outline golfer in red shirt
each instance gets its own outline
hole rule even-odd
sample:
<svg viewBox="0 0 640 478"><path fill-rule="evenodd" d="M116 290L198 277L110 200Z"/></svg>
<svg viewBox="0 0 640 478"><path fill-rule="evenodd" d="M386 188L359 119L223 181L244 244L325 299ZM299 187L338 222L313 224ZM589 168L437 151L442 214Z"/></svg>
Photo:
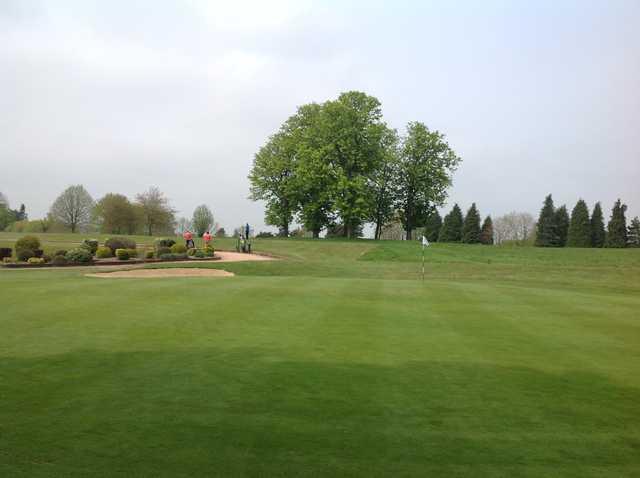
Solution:
<svg viewBox="0 0 640 478"><path fill-rule="evenodd" d="M195 246L193 239L192 233L188 230L186 230L183 234L183 238L185 239L187 248L194 248Z"/></svg>
<svg viewBox="0 0 640 478"><path fill-rule="evenodd" d="M212 239L212 237L209 231L206 231L203 235L203 239L206 247L207 247Z"/></svg>

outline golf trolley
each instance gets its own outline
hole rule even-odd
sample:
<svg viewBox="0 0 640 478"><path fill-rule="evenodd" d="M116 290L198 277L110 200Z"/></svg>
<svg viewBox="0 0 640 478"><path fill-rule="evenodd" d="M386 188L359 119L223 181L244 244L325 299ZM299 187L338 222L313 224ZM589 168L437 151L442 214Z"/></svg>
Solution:
<svg viewBox="0 0 640 478"><path fill-rule="evenodd" d="M237 237L236 244L236 251L239 252L247 253L251 253L251 239L249 238L245 238L244 235L241 235Z"/></svg>

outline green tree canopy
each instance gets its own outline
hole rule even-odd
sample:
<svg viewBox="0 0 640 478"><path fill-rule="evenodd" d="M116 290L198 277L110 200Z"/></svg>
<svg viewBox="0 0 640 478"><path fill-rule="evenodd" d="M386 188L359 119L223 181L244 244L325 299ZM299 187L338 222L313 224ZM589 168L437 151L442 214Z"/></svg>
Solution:
<svg viewBox="0 0 640 478"><path fill-rule="evenodd" d="M592 247L603 247L605 243L605 237L606 239L604 220L601 206L600 202L597 202L594 207L591 218L591 243Z"/></svg>
<svg viewBox="0 0 640 478"><path fill-rule="evenodd" d="M430 242L437 242L440 231L442 227L442 219L437 209L433 208L431 213L429 214L425 223L425 235Z"/></svg>
<svg viewBox="0 0 640 478"><path fill-rule="evenodd" d="M571 214L570 226L569 227L567 245L570 247L591 247L591 224L589 216L589 211L587 205L584 200L580 199L576 204Z"/></svg>
<svg viewBox="0 0 640 478"><path fill-rule="evenodd" d="M208 206L203 204L204 205L197 206L194 211L191 223L197 236L202 236L205 232L210 231L214 223L214 218L213 214Z"/></svg>
<svg viewBox="0 0 640 478"><path fill-rule="evenodd" d="M628 245L632 247L640 247L640 220L637 216L632 219L628 228Z"/></svg>
<svg viewBox="0 0 640 478"><path fill-rule="evenodd" d="M112 234L132 234L136 232L137 228L137 218L135 209L127 197L121 194L108 193L95 204L93 214L102 232Z"/></svg>
<svg viewBox="0 0 640 478"><path fill-rule="evenodd" d="M485 245L494 245L494 237L493 224L491 216L487 216L484 221L482 225L480 236L480 242Z"/></svg>
<svg viewBox="0 0 640 478"><path fill-rule="evenodd" d="M456 203L450 213L445 216L441 230L439 235L438 242L460 242L462 239L462 232L464 220L460 207Z"/></svg>
<svg viewBox="0 0 640 478"><path fill-rule="evenodd" d="M464 220L462 234L462 242L471 244L480 243L481 223L480 225L481 218L475 203L472 204L467 213Z"/></svg>
<svg viewBox="0 0 640 478"><path fill-rule="evenodd" d="M545 199L543 206L540 213L536 228L536 238L535 245L542 247L554 247L559 245L559 240L554 205L552 196L550 193Z"/></svg>
<svg viewBox="0 0 640 478"><path fill-rule="evenodd" d="M175 217L173 208L170 206L168 198L156 187L151 187L146 191L136 196L136 205L146 232L150 236L156 233L170 232L174 230Z"/></svg>
<svg viewBox="0 0 640 478"><path fill-rule="evenodd" d="M565 247L567 243L569 226L570 218L565 204L556 210L554 215L558 240L557 246L561 247Z"/></svg>
<svg viewBox="0 0 640 478"><path fill-rule="evenodd" d="M69 187L55 200L50 209L50 217L55 221L70 229L73 234L81 228L88 225L91 221L94 202L89 194L82 185L75 185Z"/></svg>
<svg viewBox="0 0 640 478"><path fill-rule="evenodd" d="M618 199L613 206L610 220L607 226L607 232L605 246L611 248L623 248L627 246L627 230L625 213L627 208L626 204L622 204L620 199Z"/></svg>
<svg viewBox="0 0 640 478"><path fill-rule="evenodd" d="M436 131L431 131L421 122L410 122L407 126L407 134L402 143L400 154L400 168L398 184L398 195L397 208L408 240L414 228L424 225L429 214L433 207L442 205L447 196L447 190L451 183L451 176L460 162L459 158L444 139L444 135Z"/></svg>

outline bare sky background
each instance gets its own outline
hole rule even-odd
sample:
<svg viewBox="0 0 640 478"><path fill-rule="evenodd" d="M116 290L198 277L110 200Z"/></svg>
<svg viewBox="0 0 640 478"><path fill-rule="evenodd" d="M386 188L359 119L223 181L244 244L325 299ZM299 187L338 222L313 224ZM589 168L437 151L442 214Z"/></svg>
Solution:
<svg viewBox="0 0 640 478"><path fill-rule="evenodd" d="M207 203L227 231L246 220L264 230L262 205L248 200L248 174L254 153L299 104L333 98L345 90L360 90L380 98L387 123L403 132L405 123L415 119L443 132L464 162L455 176L449 204L457 201L465 210L475 200L482 214L500 215L513 209L537 214L547 192L571 209L580 196L590 205L601 199L607 217L617 196L629 205L629 216L640 215L640 1L415 1L359 2L255 1L58 1L0 0L0 189L15 207L24 202L32 219L43 216L57 195L70 184L83 184L96 200L108 192L119 192L131 197L155 184L169 196L179 215L190 216L196 205Z"/></svg>

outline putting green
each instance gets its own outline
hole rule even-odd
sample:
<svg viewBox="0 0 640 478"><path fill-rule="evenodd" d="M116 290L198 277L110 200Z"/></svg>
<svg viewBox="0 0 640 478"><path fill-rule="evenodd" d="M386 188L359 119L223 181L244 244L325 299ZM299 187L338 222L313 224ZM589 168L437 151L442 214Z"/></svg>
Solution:
<svg viewBox="0 0 640 478"><path fill-rule="evenodd" d="M204 278L94 280L84 277L85 271L0 270L0 476L406 476L638 476L640 456L640 250L554 250L436 245L428 250L426 281L419 280L419 246L409 243L256 240L256 249L284 256L286 260L255 263L206 264L208 268L229 270L237 275L231 281Z"/></svg>

